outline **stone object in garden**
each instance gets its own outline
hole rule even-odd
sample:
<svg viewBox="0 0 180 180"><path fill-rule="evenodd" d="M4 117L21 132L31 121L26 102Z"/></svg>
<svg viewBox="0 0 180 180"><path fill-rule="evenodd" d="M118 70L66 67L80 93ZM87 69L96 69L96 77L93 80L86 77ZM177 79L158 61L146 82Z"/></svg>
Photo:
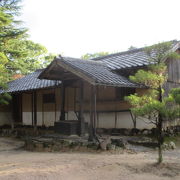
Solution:
<svg viewBox="0 0 180 180"><path fill-rule="evenodd" d="M116 149L116 145L112 144L108 144L107 146L107 150L115 150Z"/></svg>
<svg viewBox="0 0 180 180"><path fill-rule="evenodd" d="M128 142L124 139L112 139L112 144L113 144L119 147L126 149L127 148Z"/></svg>
<svg viewBox="0 0 180 180"><path fill-rule="evenodd" d="M100 141L100 146L102 150L107 150L107 145L110 144L111 144L111 140L109 136L108 138L101 140Z"/></svg>
<svg viewBox="0 0 180 180"><path fill-rule="evenodd" d="M170 141L169 144L169 148L172 149L176 149L176 146L174 142L172 141Z"/></svg>
<svg viewBox="0 0 180 180"><path fill-rule="evenodd" d="M143 129L141 132L142 135L147 135L151 134L151 130L147 129Z"/></svg>

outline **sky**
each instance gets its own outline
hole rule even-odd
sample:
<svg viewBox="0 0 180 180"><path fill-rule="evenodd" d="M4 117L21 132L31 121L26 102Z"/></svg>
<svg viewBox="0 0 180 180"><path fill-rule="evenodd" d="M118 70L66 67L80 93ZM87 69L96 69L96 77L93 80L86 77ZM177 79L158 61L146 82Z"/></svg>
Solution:
<svg viewBox="0 0 180 180"><path fill-rule="evenodd" d="M22 16L20 18L24 21L23 25L29 29L30 39L45 46L49 52L64 55L62 56L79 57L87 53L92 53L104 51L107 52L119 52L127 50L130 46L141 47L154 44L159 42L173 40L175 39L180 40L180 10L180 0L50 0L23 0Z"/></svg>

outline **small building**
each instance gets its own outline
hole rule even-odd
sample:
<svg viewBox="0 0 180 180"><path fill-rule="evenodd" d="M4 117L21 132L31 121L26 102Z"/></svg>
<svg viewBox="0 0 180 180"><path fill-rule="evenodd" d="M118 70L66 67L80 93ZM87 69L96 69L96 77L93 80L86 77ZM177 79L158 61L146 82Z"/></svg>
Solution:
<svg viewBox="0 0 180 180"><path fill-rule="evenodd" d="M61 127L68 128L70 127L65 125L69 122L72 125L75 121L80 126L79 132L83 135L86 124L95 128L133 128L132 115L130 111L130 105L124 101L124 97L130 94L137 93L144 93L146 88L138 84L132 82L127 78L136 72L140 69L145 69L150 63L149 58L145 53L143 48L123 52L109 55L93 59L94 60L85 60L67 57L56 57L50 65L45 69L38 70L20 79L15 80L9 83L9 87L7 91L12 94L12 103L8 106L0 108L0 119L1 125L11 123L38 126L55 126L54 125L62 130ZM165 85L166 93L173 87L180 87L180 61L173 59L167 59L166 61L168 68L168 80ZM137 120L137 128L148 128L153 127L146 123L145 120ZM175 40L172 50L179 52L180 50L180 43ZM0 90L0 94L5 91Z"/></svg>

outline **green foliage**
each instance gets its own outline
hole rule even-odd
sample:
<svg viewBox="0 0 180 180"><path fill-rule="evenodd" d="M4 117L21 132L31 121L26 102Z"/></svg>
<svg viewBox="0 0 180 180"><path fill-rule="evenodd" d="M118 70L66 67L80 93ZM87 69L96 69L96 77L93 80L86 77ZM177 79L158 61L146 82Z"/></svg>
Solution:
<svg viewBox="0 0 180 180"><path fill-rule="evenodd" d="M0 104L3 104L8 105L10 100L11 100L12 97L10 97L12 96L7 93L4 93L2 96L0 93Z"/></svg>
<svg viewBox="0 0 180 180"><path fill-rule="evenodd" d="M160 116L165 119L169 119L172 120L178 117L179 116L179 112L177 104L180 102L180 94L179 89L172 89L168 97L164 98L162 98L164 90L162 88L167 79L167 68L165 63L164 62L165 58L168 58L173 56L174 57L178 58L179 56L180 55L175 55L175 53L171 51L172 46L172 42L165 42L167 43L162 43L151 46L152 47L145 48L145 51L149 57L150 62L152 62L152 64L148 66L148 70L139 70L134 76L130 76L130 79L134 82L142 84L149 88L149 89L145 94L141 95L136 94L132 95L129 96L125 98L131 105L132 107L132 112L137 116L145 116L149 118L151 122L155 123L153 124L158 124L158 117Z"/></svg>
<svg viewBox="0 0 180 180"><path fill-rule="evenodd" d="M166 71L166 67L164 63L162 63L158 64L149 66L149 68L146 72L146 70L140 70L134 75L136 76L131 76L129 77L131 81L142 84L144 84L144 85L153 89L157 89L158 87L163 85L167 78L166 74L165 76Z"/></svg>
<svg viewBox="0 0 180 180"><path fill-rule="evenodd" d="M5 87L6 83L9 79L7 70L6 70L5 66L8 61L8 60L4 54L0 52L0 87Z"/></svg>
<svg viewBox="0 0 180 180"><path fill-rule="evenodd" d="M22 74L26 74L31 72L39 68L41 68L48 64L53 59L53 55L47 53L47 49L43 46L27 39L28 35L27 34L27 29L22 27L21 26L21 21L17 20L21 7L19 4L21 0L0 0L0 87L6 89L7 87L7 82L12 79L12 76L17 73ZM0 103L6 103L9 98L7 94L5 94L3 99L1 94L0 98Z"/></svg>
<svg viewBox="0 0 180 180"><path fill-rule="evenodd" d="M172 50L173 46L173 41L169 41L171 42L164 42L153 45L145 48L145 51L148 56L149 56L149 60L153 63L159 64L163 62L167 59L170 58L175 59L179 59L180 57L180 55Z"/></svg>
<svg viewBox="0 0 180 180"><path fill-rule="evenodd" d="M159 101L157 97L157 93L155 90L154 93L145 94L141 96L140 96L137 94L131 95L125 98L131 105L132 106L131 111L137 116L141 116L149 118L149 119L153 124L157 125L158 123L158 116L161 115L161 117L165 120L173 120L179 117L180 117L180 107L177 103L178 98L176 98L180 95L180 88L176 89L172 89L172 92L178 92L179 94L174 96L174 94L170 93L168 97L163 99L162 102Z"/></svg>
<svg viewBox="0 0 180 180"><path fill-rule="evenodd" d="M21 6L19 6L19 5L21 1L22 0L0 0L0 8L4 8L2 9L6 10L7 13L13 15L18 15L19 13L19 9L20 11Z"/></svg>
<svg viewBox="0 0 180 180"><path fill-rule="evenodd" d="M19 14L21 6L18 4L22 1L18 0L1 0L0 3L0 52L4 54L8 60L9 61L5 64L5 67L10 75L18 73L25 74L29 73L39 68L44 67L44 65L48 63L53 59L51 54L47 54L47 49L43 46L27 39L28 35L27 34L27 29L22 27L21 26L21 22L16 20Z"/></svg>
<svg viewBox="0 0 180 180"><path fill-rule="evenodd" d="M131 46L127 49L130 50L134 50L138 48L134 46L133 46Z"/></svg>
<svg viewBox="0 0 180 180"><path fill-rule="evenodd" d="M175 88L171 90L170 94L174 100L179 106L180 104L180 88Z"/></svg>
<svg viewBox="0 0 180 180"><path fill-rule="evenodd" d="M157 138L158 142L158 155L159 153L158 163L162 163L162 148L163 140L162 129L162 125L164 120L174 120L180 117L180 88L171 90L168 97L163 98L163 94L164 90L162 88L167 79L167 68L164 61L168 58L173 58L180 59L177 53L172 52L172 42L165 42L167 43L162 43L149 47L145 49L146 54L149 56L149 60L151 63L147 70L139 70L134 76L130 76L130 79L135 82L142 84L149 88L149 89L145 94L141 95L135 94L129 96L125 98L132 106L131 111L136 116L142 116L148 118L150 123L154 124L158 130Z"/></svg>
<svg viewBox="0 0 180 180"><path fill-rule="evenodd" d="M43 63L43 59L47 52L46 48L43 46L39 44L33 42L29 40L20 40L12 39L7 42L6 54L9 58L9 62L6 64L6 68L12 73L20 72L22 74L26 74L31 72L35 70L36 69L40 68Z"/></svg>
<svg viewBox="0 0 180 180"><path fill-rule="evenodd" d="M4 27L4 26L9 24L10 22L11 24L11 16L7 14L4 13L1 7L0 9L0 27Z"/></svg>
<svg viewBox="0 0 180 180"><path fill-rule="evenodd" d="M88 53L86 54L81 56L81 58L86 60L95 58L108 55L110 53L106 52L99 52L95 53L92 53L94 54Z"/></svg>

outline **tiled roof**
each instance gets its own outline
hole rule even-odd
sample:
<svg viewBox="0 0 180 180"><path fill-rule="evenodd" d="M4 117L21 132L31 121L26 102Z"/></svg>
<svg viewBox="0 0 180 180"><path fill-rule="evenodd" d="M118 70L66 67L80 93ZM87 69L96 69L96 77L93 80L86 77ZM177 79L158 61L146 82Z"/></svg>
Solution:
<svg viewBox="0 0 180 180"><path fill-rule="evenodd" d="M121 87L140 87L139 85L134 83L130 81L126 78L116 73L114 70L145 66L149 64L149 58L144 51L144 48L136 49L124 52L109 55L93 59L94 60L85 60L67 57L58 57L53 61L58 61L61 66L61 62L67 65L77 72L80 72L93 80L93 83L97 85L101 85ZM9 89L5 92L9 92L11 93L15 92L26 91L51 87L53 87L60 84L60 81L52 80L48 80L42 79L46 71L38 70L22 78L12 81L8 83ZM174 50L180 47L180 42L176 41L173 41L173 46ZM1 88L0 93L4 92ZM41 79L38 78L41 73ZM49 66L45 69L47 70Z"/></svg>
<svg viewBox="0 0 180 180"><path fill-rule="evenodd" d="M111 71L103 62L99 61L85 60L67 57L61 57L56 59L59 61L68 65L74 69L83 73L94 80L95 82L95 84L111 86L128 87L138 87L140 86L134 83L133 83L126 78Z"/></svg>
<svg viewBox="0 0 180 180"><path fill-rule="evenodd" d="M43 71L42 69L34 72L23 77L24 78L17 79L8 83L8 89L5 91L11 93L15 92L26 91L37 89L39 89L51 87L55 86L60 84L60 81L48 80L42 80L38 79L39 74ZM5 92L1 89L0 90L0 94Z"/></svg>
<svg viewBox="0 0 180 180"><path fill-rule="evenodd" d="M92 60L99 61L99 60L105 63L110 69L114 70L123 69L139 67L145 66L150 64L149 57L145 52L144 49L146 48L138 48L140 49L135 49L123 52L112 54L109 55L96 58L95 58ZM172 49L176 49L176 47L180 48L180 42L178 41L172 41L173 47Z"/></svg>

